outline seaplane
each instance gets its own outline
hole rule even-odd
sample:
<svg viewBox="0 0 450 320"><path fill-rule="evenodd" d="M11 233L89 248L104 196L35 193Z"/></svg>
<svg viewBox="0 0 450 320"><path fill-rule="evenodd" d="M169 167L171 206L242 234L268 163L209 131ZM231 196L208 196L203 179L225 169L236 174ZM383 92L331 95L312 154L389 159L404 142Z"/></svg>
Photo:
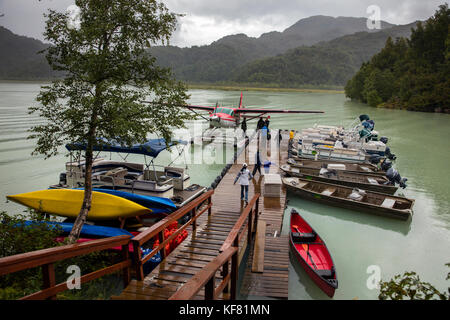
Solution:
<svg viewBox="0 0 450 320"><path fill-rule="evenodd" d="M267 116L267 121L270 117L269 114L310 114L325 113L321 111L291 110L267 109L248 107L243 106L243 93L241 92L239 103L237 107L228 107L222 106L217 103L213 106L188 105L188 104L177 106L188 109L193 112L198 116L209 122L209 130L204 131L201 136L192 138L191 143L200 144L204 142L215 142L215 144L229 143L231 139L235 147L239 147L243 145L245 141L247 125L249 121L257 119L262 119ZM232 135L227 132L223 132L220 128L230 129L234 129ZM206 111L209 115L202 114L201 111Z"/></svg>
<svg viewBox="0 0 450 320"><path fill-rule="evenodd" d="M238 107L225 107L221 106L217 103L213 106L185 105L179 106L185 108L186 108L198 114L195 110L208 111L210 117L207 117L200 115L203 119L208 120L211 128L237 128L241 125L243 121L247 122L256 119L260 119L266 115L274 113L277 114L298 114L323 113L323 111L290 110L268 109L260 109L244 107L243 103L243 94L241 93L240 99Z"/></svg>

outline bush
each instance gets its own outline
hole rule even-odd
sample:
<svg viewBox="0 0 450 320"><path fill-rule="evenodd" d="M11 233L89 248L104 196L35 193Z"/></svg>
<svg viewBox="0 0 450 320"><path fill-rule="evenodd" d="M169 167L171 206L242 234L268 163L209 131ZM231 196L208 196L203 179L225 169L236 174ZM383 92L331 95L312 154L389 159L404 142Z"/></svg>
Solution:
<svg viewBox="0 0 450 320"><path fill-rule="evenodd" d="M418 275L414 272L406 272L402 275L398 275L389 281L387 282L381 282L380 287L380 293L378 298L381 300L402 300L406 299L413 300L429 300L433 299L446 300L450 300L450 295L447 293L442 293L429 283L421 281ZM450 280L450 272L445 279ZM446 265L450 267L450 263ZM450 294L450 287L449 289L448 288Z"/></svg>
<svg viewBox="0 0 450 320"><path fill-rule="evenodd" d="M61 229L48 226L44 223L37 223L25 227L24 222L28 220L40 221L51 220L40 213L29 211L27 215L9 215L5 212L0 212L0 258L58 246L65 244L57 242L55 238L61 235ZM6 300L17 299L35 292L40 291L43 281L41 267L37 267L10 274L0 277L0 300ZM102 251L57 262L54 267L56 283L65 282L70 275L65 272L69 265L78 265L83 275L106 267L116 262L121 253ZM121 278L116 273L82 285L82 290L68 290L58 294L57 299L106 299L112 294L119 294L123 287Z"/></svg>

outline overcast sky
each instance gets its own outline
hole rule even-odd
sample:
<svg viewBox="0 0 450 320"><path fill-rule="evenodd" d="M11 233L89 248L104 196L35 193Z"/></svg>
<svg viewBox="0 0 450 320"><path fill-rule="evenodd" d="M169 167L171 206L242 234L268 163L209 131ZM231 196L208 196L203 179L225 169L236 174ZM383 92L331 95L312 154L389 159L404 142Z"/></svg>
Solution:
<svg viewBox="0 0 450 320"><path fill-rule="evenodd" d="M186 15L179 19L179 26L171 41L171 45L187 46L208 44L226 35L241 33L254 37L258 37L263 33L273 31L282 31L299 20L314 15L368 17L367 8L371 5L377 5L381 11L381 19L394 24L405 24L418 20L424 20L433 15L439 5L443 4L445 0L316 0L171 0L163 1L172 12ZM43 14L49 8L64 12L75 0L0 0L0 15L5 14L0 19L0 24L17 34L24 35L43 40L44 20Z"/></svg>

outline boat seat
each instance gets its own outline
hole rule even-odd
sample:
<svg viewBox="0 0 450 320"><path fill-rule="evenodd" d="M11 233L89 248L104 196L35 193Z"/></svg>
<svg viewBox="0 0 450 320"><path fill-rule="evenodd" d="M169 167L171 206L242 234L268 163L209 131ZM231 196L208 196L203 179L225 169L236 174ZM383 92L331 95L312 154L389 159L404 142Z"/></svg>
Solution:
<svg viewBox="0 0 450 320"><path fill-rule="evenodd" d="M313 233L308 233L292 232L292 236L293 240L295 243L299 243L314 242L316 239L316 233L312 232Z"/></svg>
<svg viewBox="0 0 450 320"><path fill-rule="evenodd" d="M368 178L369 183L371 184L378 185L379 184L377 180L373 178Z"/></svg>
<svg viewBox="0 0 450 320"><path fill-rule="evenodd" d="M396 201L395 199L387 198L385 198L385 199L381 205L382 207L389 208L393 208L394 205Z"/></svg>
<svg viewBox="0 0 450 320"><path fill-rule="evenodd" d="M320 276L324 278L330 278L334 277L334 275L333 270L325 269L318 269L314 271Z"/></svg>
<svg viewBox="0 0 450 320"><path fill-rule="evenodd" d="M122 167L119 167L108 171L103 175L108 176L110 176L116 178L122 178L122 179L128 174L128 170Z"/></svg>
<svg viewBox="0 0 450 320"><path fill-rule="evenodd" d="M320 193L327 196L331 196L336 190L336 188L328 188L324 190Z"/></svg>

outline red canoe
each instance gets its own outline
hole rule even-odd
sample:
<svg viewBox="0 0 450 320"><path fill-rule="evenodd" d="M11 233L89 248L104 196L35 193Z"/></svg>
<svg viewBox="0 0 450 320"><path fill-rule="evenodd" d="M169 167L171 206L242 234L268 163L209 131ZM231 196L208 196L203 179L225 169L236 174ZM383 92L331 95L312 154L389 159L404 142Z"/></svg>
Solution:
<svg viewBox="0 0 450 320"><path fill-rule="evenodd" d="M290 243L296 258L311 278L328 296L333 297L335 290L338 286L337 275L333 261L324 241L320 237L300 215L294 208L291 212L290 229Z"/></svg>

